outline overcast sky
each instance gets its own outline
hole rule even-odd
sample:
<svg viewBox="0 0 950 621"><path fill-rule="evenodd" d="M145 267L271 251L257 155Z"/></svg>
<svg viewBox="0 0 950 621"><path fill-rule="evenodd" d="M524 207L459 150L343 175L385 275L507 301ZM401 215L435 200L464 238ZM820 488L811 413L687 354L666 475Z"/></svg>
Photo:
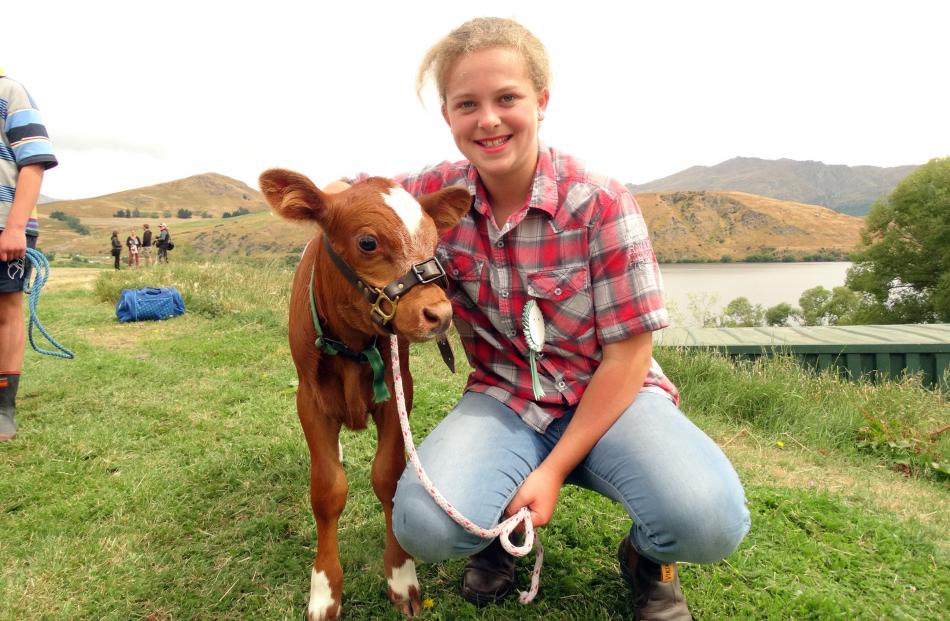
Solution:
<svg viewBox="0 0 950 621"><path fill-rule="evenodd" d="M460 23L477 15L513 16L543 40L551 55L554 79L541 139L584 159L590 167L626 182L641 183L696 165L712 165L735 156L819 160L829 164L890 166L921 163L950 153L950 3L946 0L750 0L580 1L341 1L56 0L6 3L1 14L0 67L27 86L40 106L61 164L47 175L42 193L57 198L90 197L208 172L222 173L253 185L264 168L279 166L300 170L319 183L360 171L386 176L459 156L445 126L433 90L418 99L413 84L418 63L430 45Z"/></svg>

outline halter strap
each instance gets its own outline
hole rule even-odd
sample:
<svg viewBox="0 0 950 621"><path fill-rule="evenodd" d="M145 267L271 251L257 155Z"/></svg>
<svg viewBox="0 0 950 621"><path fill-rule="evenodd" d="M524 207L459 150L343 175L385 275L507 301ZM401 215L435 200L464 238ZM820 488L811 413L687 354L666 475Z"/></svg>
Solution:
<svg viewBox="0 0 950 621"><path fill-rule="evenodd" d="M327 236L323 235L324 246L329 256L340 272L372 306L370 314L374 322L388 332L394 334L390 322L395 315L399 299L415 285L436 282L445 289L447 278L443 267L435 256L413 265L409 271L383 288L373 286L365 283L337 252L333 248ZM454 353L446 337L442 336L437 342L438 347L443 360L452 373L455 373Z"/></svg>
<svg viewBox="0 0 950 621"><path fill-rule="evenodd" d="M373 403L388 401L391 396L385 381L385 372L383 360L377 346L377 339L375 335L367 347L361 352L357 353L341 341L324 336L317 312L313 289L315 270L316 266L312 267L308 290L311 315L316 334L315 346L327 355L340 355L355 362L369 364L373 372Z"/></svg>

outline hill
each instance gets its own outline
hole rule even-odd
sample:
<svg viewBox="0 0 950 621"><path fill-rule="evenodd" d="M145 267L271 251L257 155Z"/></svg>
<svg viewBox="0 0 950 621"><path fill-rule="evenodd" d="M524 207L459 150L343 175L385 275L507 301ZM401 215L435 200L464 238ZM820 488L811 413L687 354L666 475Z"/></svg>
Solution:
<svg viewBox="0 0 950 621"><path fill-rule="evenodd" d="M179 209L188 209L196 215L206 213L219 218L226 212L232 212L242 208L252 212L266 211L270 209L259 192L240 181L215 173L205 173L173 181L92 198L51 202L44 205L43 211L48 214L57 211L81 218L109 218L120 210L138 211L144 216L156 215L151 218L169 218L164 213L177 214Z"/></svg>
<svg viewBox="0 0 950 621"><path fill-rule="evenodd" d="M811 257L844 258L858 241L863 220L824 208L736 192L643 193L637 196L650 230L659 259L664 262L691 261L719 261L726 255L736 261ZM314 227L283 220L266 211L258 211L237 217L223 218L166 218L176 245L175 255L190 252L200 256L280 258L296 258L312 235ZM41 247L46 251L107 259L110 231L118 230L123 241L131 228L141 231L143 222L157 226L155 217L117 218L111 216L114 203L96 203L87 211L108 212L109 216L89 217L76 206L89 204L83 201L68 201L44 206L41 210ZM207 205L221 198L197 196L185 201L183 192L175 193L174 188L182 185L194 191L198 184L191 178L166 185L178 205ZM91 235L79 235L64 222L48 217L56 209L76 216L91 230ZM136 200L136 191L122 192L126 200ZM142 189L154 197L158 185ZM247 195L257 200L257 193L244 186Z"/></svg>
<svg viewBox="0 0 950 621"><path fill-rule="evenodd" d="M666 177L643 184L627 186L635 193L677 191L737 191L801 203L824 206L842 213L861 216L866 215L874 201L888 193L905 177L918 167L914 165L884 168L872 166L827 165L816 161L799 161L788 159L770 160L755 158L737 157L711 167L695 166Z"/></svg>
<svg viewBox="0 0 950 621"><path fill-rule="evenodd" d="M740 192L676 192L638 194L637 198L647 222L658 258L662 262L693 260L719 260L726 256L738 261L749 259L781 259L786 257L800 260L818 255L827 258L835 257L843 259L858 242L864 220L818 206L784 201Z"/></svg>

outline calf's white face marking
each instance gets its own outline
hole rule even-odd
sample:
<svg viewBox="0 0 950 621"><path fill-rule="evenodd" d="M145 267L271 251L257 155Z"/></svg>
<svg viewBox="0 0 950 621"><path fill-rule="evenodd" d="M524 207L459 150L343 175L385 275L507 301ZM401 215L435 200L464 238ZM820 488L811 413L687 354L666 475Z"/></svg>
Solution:
<svg viewBox="0 0 950 621"><path fill-rule="evenodd" d="M403 222L411 237L415 237L421 223L423 215L422 208L415 198L401 187L392 187L387 194L382 195L385 203L390 206Z"/></svg>
<svg viewBox="0 0 950 621"><path fill-rule="evenodd" d="M391 591L399 597L403 599L410 599L410 589L414 587L417 594L419 591L419 586L414 561L408 558L401 567L393 568L392 577L388 579L388 585Z"/></svg>
<svg viewBox="0 0 950 621"><path fill-rule="evenodd" d="M310 597L307 609L308 618L314 620L321 620L326 618L327 613L336 603L333 597L329 582L324 572L312 568L311 580Z"/></svg>

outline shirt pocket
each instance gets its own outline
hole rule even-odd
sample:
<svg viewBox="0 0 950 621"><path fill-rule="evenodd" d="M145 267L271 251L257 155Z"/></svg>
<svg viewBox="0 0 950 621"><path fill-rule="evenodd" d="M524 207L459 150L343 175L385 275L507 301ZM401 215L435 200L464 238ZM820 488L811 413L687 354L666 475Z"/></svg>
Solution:
<svg viewBox="0 0 950 621"><path fill-rule="evenodd" d="M464 308L469 309L476 307L480 297L482 274L486 261L466 253L447 251L445 270L449 278L448 294L453 304L457 304Z"/></svg>
<svg viewBox="0 0 950 621"><path fill-rule="evenodd" d="M581 265L531 273L527 274L527 291L529 296L536 299L545 320L546 332L545 342L570 351L576 351L578 342L591 334L593 330L593 305L588 265Z"/></svg>

